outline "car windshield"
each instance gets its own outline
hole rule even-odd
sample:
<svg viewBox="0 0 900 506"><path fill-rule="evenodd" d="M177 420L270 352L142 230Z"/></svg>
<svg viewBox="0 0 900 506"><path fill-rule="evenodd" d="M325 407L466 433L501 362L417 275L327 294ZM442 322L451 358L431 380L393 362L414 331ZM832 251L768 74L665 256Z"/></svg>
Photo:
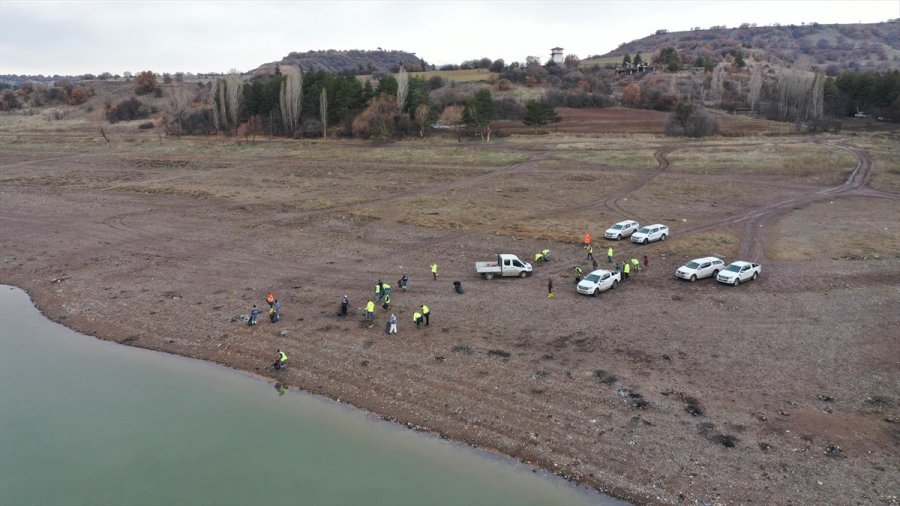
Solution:
<svg viewBox="0 0 900 506"><path fill-rule="evenodd" d="M613 226L610 228L614 230L619 230L623 228L623 226L619 224L617 224Z"/></svg>
<svg viewBox="0 0 900 506"><path fill-rule="evenodd" d="M598 282L600 279L599 275L593 274L589 274L589 275L585 277L585 281L588 281L594 283Z"/></svg>
<svg viewBox="0 0 900 506"><path fill-rule="evenodd" d="M727 271L734 272L740 272L742 266L734 264L730 264L725 270Z"/></svg>
<svg viewBox="0 0 900 506"><path fill-rule="evenodd" d="M644 227L639 230L639 233L643 233L645 234L650 232L650 227Z"/></svg>
<svg viewBox="0 0 900 506"><path fill-rule="evenodd" d="M700 267L700 263L699 263L695 261L691 261L685 265L686 268L691 269L697 269Z"/></svg>

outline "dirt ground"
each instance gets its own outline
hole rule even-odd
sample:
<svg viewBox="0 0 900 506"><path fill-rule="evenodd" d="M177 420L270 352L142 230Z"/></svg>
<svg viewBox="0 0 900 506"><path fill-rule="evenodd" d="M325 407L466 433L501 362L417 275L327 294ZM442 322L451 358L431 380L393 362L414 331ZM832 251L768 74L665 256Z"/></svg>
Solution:
<svg viewBox="0 0 900 506"><path fill-rule="evenodd" d="M24 130L18 119L0 118L0 282L24 287L47 317L102 339L210 360L349 403L410 427L501 452L635 503L896 504L900 483L900 194L889 190L900 180L900 149L895 137L871 135L721 139L700 144L658 137L515 136L486 145L437 140L376 146L350 141L237 142L217 139L172 140L126 126L111 130L109 145L82 123ZM594 236L597 261L605 268L607 246L618 261L648 254L650 266L599 298L579 296L574 290L572 268L591 266L577 242L586 229ZM708 280L681 283L672 273L683 262L712 252L762 263L761 279L734 288ZM472 265L502 251L527 257L548 246L554 258L526 279L481 280ZM602 240L604 228L626 217L670 226L668 241L643 246ZM359 315L379 278L394 285L392 310L401 320L397 336L384 334L387 313L380 309L372 327ZM240 319L271 290L285 307L283 321L250 327ZM433 324L416 330L410 315L421 303L431 307ZM276 373L270 366L279 347L290 356L289 369ZM336 315L343 294L351 297L352 315ZM395 282L407 272L411 290L399 293ZM556 297L547 299L547 278L554 279ZM439 264L439 278L433 281L428 266ZM452 291L455 280L463 282L464 296Z"/></svg>

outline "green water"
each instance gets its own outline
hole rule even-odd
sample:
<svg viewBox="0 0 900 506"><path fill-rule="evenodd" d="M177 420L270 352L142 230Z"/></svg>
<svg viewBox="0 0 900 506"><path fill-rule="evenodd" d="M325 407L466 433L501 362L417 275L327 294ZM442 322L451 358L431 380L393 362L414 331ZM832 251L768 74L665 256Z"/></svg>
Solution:
<svg viewBox="0 0 900 506"><path fill-rule="evenodd" d="M69 330L42 317L22 290L0 285L0 506L51 505L292 505L549 505L624 504L597 494L591 493L507 459L400 428L335 402L292 391L283 395L263 380L208 363L103 342Z"/></svg>

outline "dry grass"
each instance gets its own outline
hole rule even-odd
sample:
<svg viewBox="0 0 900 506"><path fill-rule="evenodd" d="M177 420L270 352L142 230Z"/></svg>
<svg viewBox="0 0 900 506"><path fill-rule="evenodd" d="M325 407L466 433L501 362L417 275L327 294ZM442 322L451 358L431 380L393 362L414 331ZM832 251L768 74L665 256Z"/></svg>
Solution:
<svg viewBox="0 0 900 506"><path fill-rule="evenodd" d="M882 199L838 198L833 200L815 203L791 213L782 219L769 233L770 245L768 253L775 259L791 261L834 259L872 259L895 260L900 258L900 210L895 202Z"/></svg>
<svg viewBox="0 0 900 506"><path fill-rule="evenodd" d="M669 155L672 166L671 170L675 172L704 175L712 174L775 176L812 184L828 185L839 184L853 171L857 162L853 155L835 147L824 144L813 144L806 142L765 141L758 143L735 142L730 146L724 142L697 144L691 148L678 150Z"/></svg>
<svg viewBox="0 0 900 506"><path fill-rule="evenodd" d="M490 81L496 76L487 69L468 69L466 70L443 71L439 70L434 71L414 72L409 73L410 77L416 77L426 79L426 80L436 76L443 78L447 82L453 81L460 82L483 81Z"/></svg>
<svg viewBox="0 0 900 506"><path fill-rule="evenodd" d="M737 256L740 245L739 236L734 228L730 227L711 231L700 232L684 236L674 234L668 239L654 248L656 255L660 255L687 260L713 254L723 255L729 261Z"/></svg>
<svg viewBox="0 0 900 506"><path fill-rule="evenodd" d="M875 162L875 175L870 184L873 188L900 193L900 143L895 135L876 134L868 136L859 136L852 139L852 143L868 150Z"/></svg>

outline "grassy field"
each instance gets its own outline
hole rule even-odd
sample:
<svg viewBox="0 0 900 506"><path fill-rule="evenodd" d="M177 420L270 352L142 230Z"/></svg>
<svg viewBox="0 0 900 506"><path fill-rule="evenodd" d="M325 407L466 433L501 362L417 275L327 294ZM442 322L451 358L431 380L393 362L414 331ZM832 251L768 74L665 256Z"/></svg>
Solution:
<svg viewBox="0 0 900 506"><path fill-rule="evenodd" d="M604 66L608 64L621 64L625 55L617 56L597 57L586 59L580 61L579 66L581 67ZM642 59L644 59L646 55L642 55ZM632 58L635 56L631 54Z"/></svg>
<svg viewBox="0 0 900 506"><path fill-rule="evenodd" d="M417 72L409 72L410 76L424 79L426 80L436 76L445 80L445 82L468 82L489 81L495 78L496 74L492 73L487 69L468 69L464 70L440 70ZM361 81L373 81L372 75L360 75L356 77Z"/></svg>
<svg viewBox="0 0 900 506"><path fill-rule="evenodd" d="M736 140L732 142L716 141L709 143L697 143L689 149L682 149L674 152L669 156L673 172L706 175L714 174L778 176L813 184L837 184L843 181L856 166L856 160L853 155L835 147L824 144L804 142L773 140L752 143Z"/></svg>

